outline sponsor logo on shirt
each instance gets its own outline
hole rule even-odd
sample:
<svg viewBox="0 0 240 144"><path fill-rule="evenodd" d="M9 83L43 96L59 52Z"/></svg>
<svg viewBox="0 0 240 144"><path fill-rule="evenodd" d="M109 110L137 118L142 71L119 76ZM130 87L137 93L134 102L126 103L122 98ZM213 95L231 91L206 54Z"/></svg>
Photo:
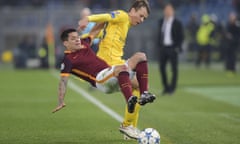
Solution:
<svg viewBox="0 0 240 144"><path fill-rule="evenodd" d="M116 14L120 14L121 13L117 11L113 11L110 13L112 18L115 18L116 16Z"/></svg>

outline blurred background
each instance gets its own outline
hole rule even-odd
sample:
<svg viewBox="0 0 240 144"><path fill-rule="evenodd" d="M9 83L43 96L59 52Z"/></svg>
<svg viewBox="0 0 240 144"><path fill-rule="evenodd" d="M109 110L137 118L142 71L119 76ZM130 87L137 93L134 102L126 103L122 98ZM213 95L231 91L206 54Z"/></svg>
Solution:
<svg viewBox="0 0 240 144"><path fill-rule="evenodd" d="M16 68L49 68L49 64L58 67L62 57L64 48L61 44L59 37L61 30L67 27L77 27L78 20L81 18L80 12L83 8L88 7L94 13L108 12L112 10L119 9L128 10L133 0L124 1L120 0L106 0L102 1L94 0L24 0L19 1L13 0L0 0L0 10L1 14L0 19L0 44L1 42L0 51L1 58L0 61L0 66L3 67L8 66ZM196 34L202 22L204 16L209 17L212 24L214 24L214 32L211 36L211 61L214 63L218 63L224 70L225 60L225 54L228 49L227 42L227 32L226 27L229 21L229 16L233 11L238 17L240 13L240 0L149 0L151 8L151 13L148 19L142 24L130 30L127 40L125 51L125 57L128 57L137 51L142 51L147 53L149 60L153 61L157 61L156 51L158 47L156 44L156 40L158 20L162 17L162 9L165 3L170 2L175 6L176 12L176 17L182 21L185 32L185 38L183 46L183 51L180 56L181 62L189 63L195 65L198 47L198 43L196 40ZM240 60L239 50L237 47L237 60Z"/></svg>

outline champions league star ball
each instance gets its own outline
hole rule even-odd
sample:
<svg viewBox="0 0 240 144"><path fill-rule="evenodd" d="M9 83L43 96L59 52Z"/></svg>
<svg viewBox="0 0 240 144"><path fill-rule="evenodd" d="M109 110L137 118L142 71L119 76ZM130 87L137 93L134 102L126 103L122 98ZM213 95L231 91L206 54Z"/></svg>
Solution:
<svg viewBox="0 0 240 144"><path fill-rule="evenodd" d="M138 141L139 144L160 144L160 135L157 130L156 130L152 128L148 128L144 129L144 130L140 132L139 136Z"/></svg>

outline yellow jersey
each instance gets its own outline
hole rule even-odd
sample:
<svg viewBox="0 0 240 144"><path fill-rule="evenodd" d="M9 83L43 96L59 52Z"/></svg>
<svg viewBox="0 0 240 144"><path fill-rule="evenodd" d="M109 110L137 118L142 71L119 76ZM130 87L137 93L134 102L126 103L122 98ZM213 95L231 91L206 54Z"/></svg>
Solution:
<svg viewBox="0 0 240 144"><path fill-rule="evenodd" d="M104 60L110 65L117 65L125 63L125 60L122 59L124 46L125 46L126 39L130 25L131 27L130 20L128 15L125 11L119 10L106 14L101 14L88 16L89 21L96 22L106 22L106 24L104 28L103 33L102 39L99 45L99 49L97 55L98 56Z"/></svg>

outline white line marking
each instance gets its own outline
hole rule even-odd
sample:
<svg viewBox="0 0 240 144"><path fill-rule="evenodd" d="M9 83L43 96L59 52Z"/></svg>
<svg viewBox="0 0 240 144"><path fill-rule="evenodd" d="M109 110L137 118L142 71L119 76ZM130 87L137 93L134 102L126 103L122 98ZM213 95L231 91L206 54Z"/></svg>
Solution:
<svg viewBox="0 0 240 144"><path fill-rule="evenodd" d="M91 95L79 86L70 80L68 82L69 89L70 88L81 95L83 97L92 103L96 106L100 108L102 111L106 113L114 119L118 121L118 122L122 122L123 121L123 117L121 116L110 108L105 105L100 101L93 96ZM56 72L55 71L51 71L54 76L54 77L58 78L58 76Z"/></svg>
<svg viewBox="0 0 240 144"><path fill-rule="evenodd" d="M234 117L226 113L222 113L220 114L219 115L219 116L232 120L238 122L240 122L240 119Z"/></svg>

